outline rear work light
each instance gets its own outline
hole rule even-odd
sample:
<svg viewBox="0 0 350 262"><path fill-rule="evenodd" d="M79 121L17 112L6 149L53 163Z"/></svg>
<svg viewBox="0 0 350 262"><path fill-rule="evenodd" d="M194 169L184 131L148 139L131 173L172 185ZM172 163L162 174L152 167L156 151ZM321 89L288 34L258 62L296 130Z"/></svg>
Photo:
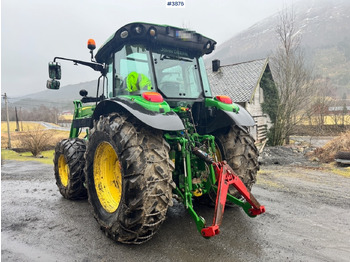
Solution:
<svg viewBox="0 0 350 262"><path fill-rule="evenodd" d="M221 102L228 104L232 104L232 99L228 96L222 95L218 95L220 96L216 96L216 99Z"/></svg>
<svg viewBox="0 0 350 262"><path fill-rule="evenodd" d="M156 92L144 92L143 94L142 92L142 97L148 101L153 102L159 102L159 103L164 101L162 95L160 93Z"/></svg>
<svg viewBox="0 0 350 262"><path fill-rule="evenodd" d="M157 33L155 28L151 28L149 31L149 33L152 37L156 36L156 32Z"/></svg>

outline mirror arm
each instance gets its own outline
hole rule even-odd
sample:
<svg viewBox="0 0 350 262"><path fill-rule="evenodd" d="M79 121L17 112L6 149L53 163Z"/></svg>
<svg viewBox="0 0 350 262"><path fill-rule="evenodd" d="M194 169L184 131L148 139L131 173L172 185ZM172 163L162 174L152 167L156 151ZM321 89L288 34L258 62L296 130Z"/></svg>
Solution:
<svg viewBox="0 0 350 262"><path fill-rule="evenodd" d="M71 59L60 57L55 57L54 60L55 63L57 59L69 61L71 61L77 64L79 64L83 65L88 66L96 71L100 71L104 76L105 72L105 68L104 65L99 63L89 62L79 60Z"/></svg>

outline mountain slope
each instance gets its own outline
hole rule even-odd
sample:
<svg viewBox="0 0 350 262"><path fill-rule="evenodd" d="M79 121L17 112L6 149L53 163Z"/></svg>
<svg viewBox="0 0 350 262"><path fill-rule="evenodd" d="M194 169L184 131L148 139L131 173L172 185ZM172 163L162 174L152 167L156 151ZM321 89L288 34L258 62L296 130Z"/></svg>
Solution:
<svg viewBox="0 0 350 262"><path fill-rule="evenodd" d="M296 26L302 39L301 45L304 51L306 59L314 66L316 74L330 78L334 86L341 90L339 93L346 91L350 96L350 1L344 0L312 0L310 1L299 1L293 7L296 19ZM216 51L205 61L208 65L212 59L220 59L222 65L230 64L253 60L267 57L271 55L278 45L277 35L275 30L279 20L279 14L276 14L263 20L218 46Z"/></svg>
<svg viewBox="0 0 350 262"><path fill-rule="evenodd" d="M46 89L40 92L24 96L11 99L11 105L16 107L29 108L37 107L41 105L44 105L48 107L56 107L62 110L68 110L73 109L73 100L82 99L78 92L82 89L87 90L89 96L96 96L97 81L95 79L94 81L84 82L82 83L63 86L58 90L50 90Z"/></svg>

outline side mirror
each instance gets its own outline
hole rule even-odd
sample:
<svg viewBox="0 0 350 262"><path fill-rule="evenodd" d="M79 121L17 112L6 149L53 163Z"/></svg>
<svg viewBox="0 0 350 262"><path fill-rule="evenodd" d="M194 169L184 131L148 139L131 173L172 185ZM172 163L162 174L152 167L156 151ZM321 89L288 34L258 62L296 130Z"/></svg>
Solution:
<svg viewBox="0 0 350 262"><path fill-rule="evenodd" d="M60 80L61 78L61 67L59 63L55 62L49 62L49 78L54 80L55 79Z"/></svg>
<svg viewBox="0 0 350 262"><path fill-rule="evenodd" d="M47 89L51 89L56 90L60 88L60 82L54 79L50 80L47 80L47 84L46 85Z"/></svg>

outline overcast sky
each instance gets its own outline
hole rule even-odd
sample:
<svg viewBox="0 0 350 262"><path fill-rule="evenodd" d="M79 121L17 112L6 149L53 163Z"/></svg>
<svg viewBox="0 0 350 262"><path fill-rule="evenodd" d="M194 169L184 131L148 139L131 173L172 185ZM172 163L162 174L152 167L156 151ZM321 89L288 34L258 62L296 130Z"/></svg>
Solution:
<svg viewBox="0 0 350 262"><path fill-rule="evenodd" d="M104 43L106 39L122 26L128 23L138 21L172 25L179 27L185 26L217 41L219 45L241 31L248 28L260 20L282 10L283 6L292 2L291 0L185 0L185 8L166 8L166 0L55 0L1 0L1 94L6 92L9 97L20 96L45 90L48 77L48 63L56 56L60 56L89 61L90 55L86 45L88 38L94 38L98 47ZM61 86L98 79L99 74L87 67L81 66L75 66L70 62L62 62L62 77Z"/></svg>

